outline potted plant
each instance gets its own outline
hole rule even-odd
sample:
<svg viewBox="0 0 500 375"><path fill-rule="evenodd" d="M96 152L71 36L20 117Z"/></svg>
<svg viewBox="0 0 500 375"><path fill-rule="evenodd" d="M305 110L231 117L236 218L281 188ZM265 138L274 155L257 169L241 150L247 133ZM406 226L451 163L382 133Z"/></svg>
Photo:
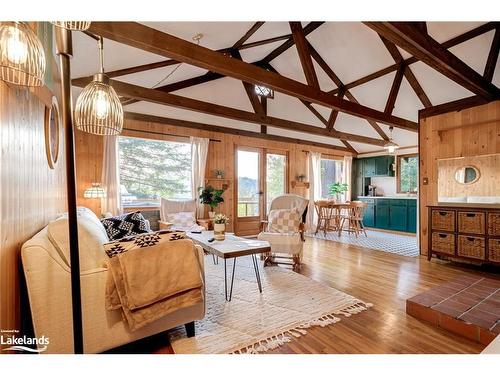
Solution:
<svg viewBox="0 0 500 375"><path fill-rule="evenodd" d="M209 186L199 188L200 192L199 198L201 203L210 207L209 216L211 218L213 218L215 214L215 208L217 208L219 204L224 202L222 195L224 191L223 189L216 189L209 185Z"/></svg>
<svg viewBox="0 0 500 375"><path fill-rule="evenodd" d="M348 190L348 184L344 183L336 182L338 183L333 183L328 186L330 195L335 197L337 202L341 201L340 200L340 196Z"/></svg>
<svg viewBox="0 0 500 375"><path fill-rule="evenodd" d="M214 218L214 239L219 241L225 239L225 235L226 225L227 224L229 223L229 219L226 215L222 214L216 214Z"/></svg>

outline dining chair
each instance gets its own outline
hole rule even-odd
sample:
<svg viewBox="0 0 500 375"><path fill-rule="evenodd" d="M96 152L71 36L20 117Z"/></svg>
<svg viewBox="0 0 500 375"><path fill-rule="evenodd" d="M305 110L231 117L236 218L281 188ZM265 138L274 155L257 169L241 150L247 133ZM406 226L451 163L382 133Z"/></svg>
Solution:
<svg viewBox="0 0 500 375"><path fill-rule="evenodd" d="M367 202L355 201L350 202L347 210L347 214L343 216L339 229L339 237L341 234L342 230L344 230L350 233L355 233L357 238L360 232L364 232L364 233L367 238L367 235L363 221L364 213L367 206ZM346 220L348 223L348 228L344 229L344 227Z"/></svg>

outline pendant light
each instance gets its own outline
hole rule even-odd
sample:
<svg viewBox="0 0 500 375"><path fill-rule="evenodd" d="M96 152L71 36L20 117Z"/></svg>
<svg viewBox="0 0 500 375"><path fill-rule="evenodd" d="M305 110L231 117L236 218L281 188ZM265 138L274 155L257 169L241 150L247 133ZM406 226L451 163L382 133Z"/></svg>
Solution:
<svg viewBox="0 0 500 375"><path fill-rule="evenodd" d="M391 154L395 152L395 150L399 148L399 145L393 141L392 132L393 132L393 128L392 126L389 128L390 132L389 140L385 143L383 147L387 150L388 150L388 153L392 153Z"/></svg>
<svg viewBox="0 0 500 375"><path fill-rule="evenodd" d="M80 94L76 102L75 115L75 123L78 129L92 134L101 135L116 135L121 133L123 125L123 107L115 91L109 84L109 78L105 75L103 65L103 39L99 38L98 43L100 58L100 72L94 75L93 81L86 86Z"/></svg>
<svg viewBox="0 0 500 375"><path fill-rule="evenodd" d="M0 79L13 84L24 86L43 86L46 66L45 54L42 44L37 36L25 22L0 22Z"/></svg>
<svg viewBox="0 0 500 375"><path fill-rule="evenodd" d="M59 27L74 31L84 31L88 29L90 27L91 21L51 21L52 24Z"/></svg>

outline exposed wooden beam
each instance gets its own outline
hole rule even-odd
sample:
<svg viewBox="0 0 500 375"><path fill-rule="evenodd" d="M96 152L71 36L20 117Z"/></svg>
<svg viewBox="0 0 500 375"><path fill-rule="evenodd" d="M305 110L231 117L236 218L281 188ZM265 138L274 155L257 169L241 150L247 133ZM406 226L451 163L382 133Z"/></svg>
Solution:
<svg viewBox="0 0 500 375"><path fill-rule="evenodd" d="M397 97L402 81L404 74L405 67L402 63L397 71L393 82L390 90L384 111L384 113L389 114L391 114L394 108Z"/></svg>
<svg viewBox="0 0 500 375"><path fill-rule="evenodd" d="M252 27L236 42L234 44L231 48L237 49L241 47L260 27L265 23L260 21L255 23L254 23Z"/></svg>
<svg viewBox="0 0 500 375"><path fill-rule="evenodd" d="M500 27L498 27L495 32L485 67L484 71L483 76L487 81L491 82L493 78L498 57L500 49Z"/></svg>
<svg viewBox="0 0 500 375"><path fill-rule="evenodd" d="M166 105L212 115L260 125L264 124L268 126L294 131L319 135L323 136L376 145L378 146L382 145L385 141L355 134L336 131L329 132L328 130L311 125L289 120L268 116L262 116L255 113L202 101L164 92L159 90L146 88L115 80L111 80L111 84L118 95L135 99L137 100ZM83 81L79 81L77 86L83 87L88 83Z"/></svg>
<svg viewBox="0 0 500 375"><path fill-rule="evenodd" d="M332 109L332 110L328 119L327 125L327 129L329 130L333 130L334 129L336 120L338 116L338 110ZM341 87L338 94L337 95L342 98L344 97L345 91L346 91L344 87Z"/></svg>
<svg viewBox="0 0 500 375"><path fill-rule="evenodd" d="M293 38L299 57L300 61L307 83L311 86L319 89L319 83L314 67L310 52L309 53L308 43L306 39L300 22L289 22L290 28L292 32Z"/></svg>
<svg viewBox="0 0 500 375"><path fill-rule="evenodd" d="M137 66L106 72L106 75L111 78L113 78L126 75L154 69L179 64L180 62L170 59L168 60L160 61L158 62L145 64Z"/></svg>
<svg viewBox="0 0 500 375"><path fill-rule="evenodd" d="M448 49L471 39L497 28L499 24L498 22L488 22L473 29L448 40L442 44L442 47ZM357 79L344 85L348 90L358 86L376 79L387 74L397 70L399 64L394 64L363 77ZM404 60L405 65L410 65L419 61L414 56ZM338 94L338 89L333 89L330 93Z"/></svg>
<svg viewBox="0 0 500 375"><path fill-rule="evenodd" d="M255 89L255 85L249 83L244 81L242 81L245 91L255 113L259 114L260 115L265 115L264 110L258 95L256 94ZM230 54L234 57L240 60L242 60L241 54L240 54L238 50L235 50Z"/></svg>
<svg viewBox="0 0 500 375"><path fill-rule="evenodd" d="M262 45L269 44L284 40L288 40L293 35L289 34L284 34L286 35L282 35L265 39L260 40L258 41L246 43L239 47L239 51L240 50L257 47Z"/></svg>
<svg viewBox="0 0 500 375"><path fill-rule="evenodd" d="M412 22L421 32L426 34L428 33L427 28L427 23L424 21L420 22Z"/></svg>
<svg viewBox="0 0 500 375"><path fill-rule="evenodd" d="M306 145L329 148L335 150L357 154L356 150L354 150L334 145L281 136L231 128L196 122L163 117L142 114L130 112L125 112L124 115L125 119L174 126L178 127L216 132L240 136L245 136L259 139L270 140L288 143Z"/></svg>
<svg viewBox="0 0 500 375"><path fill-rule="evenodd" d="M358 154L357 150L348 142L343 140L340 141L345 145L347 149L356 154Z"/></svg>
<svg viewBox="0 0 500 375"><path fill-rule="evenodd" d="M419 112L419 119L425 118L445 113L456 111L461 111L461 110L488 103L489 101L483 98L476 95L469 97L442 104L427 108L421 109Z"/></svg>
<svg viewBox="0 0 500 375"><path fill-rule="evenodd" d="M417 123L381 112L368 107L339 98L309 86L258 67L254 65L229 57L217 52L172 36L138 23L130 22L92 22L90 29L93 33L112 40L193 65L254 84L262 84L279 92L334 109L359 117L365 118L408 130L417 131L418 127Z"/></svg>
<svg viewBox="0 0 500 375"><path fill-rule="evenodd" d="M494 85L486 80L479 74L457 57L442 46L427 34L422 33L414 24L406 22L365 22L366 25L393 43L404 49L418 59L474 93L486 99L494 99L500 97L500 90Z"/></svg>
<svg viewBox="0 0 500 375"><path fill-rule="evenodd" d="M345 96L352 102L359 104L359 103L351 92L347 88L340 79L334 72L325 60L321 56L315 48L309 43L309 50L312 56L318 64L329 77L338 87L337 95L341 97ZM366 120L374 130L385 140L389 140L389 138L375 121L368 119ZM332 110L329 121L329 124L333 124L328 128L333 130L333 125L338 115L338 111Z"/></svg>
<svg viewBox="0 0 500 375"><path fill-rule="evenodd" d="M433 105L423 89L415 76L408 65L405 65L404 75L417 96L424 106L425 107L429 107ZM404 64L404 60L403 57L396 46L391 42L384 38L385 37L380 36L382 41L397 64Z"/></svg>
<svg viewBox="0 0 500 375"><path fill-rule="evenodd" d="M293 46L294 42L293 36L292 36L282 44L272 51L260 61L268 63L283 53L287 50L292 46ZM303 30L304 37L310 33L315 30L325 22L310 22Z"/></svg>

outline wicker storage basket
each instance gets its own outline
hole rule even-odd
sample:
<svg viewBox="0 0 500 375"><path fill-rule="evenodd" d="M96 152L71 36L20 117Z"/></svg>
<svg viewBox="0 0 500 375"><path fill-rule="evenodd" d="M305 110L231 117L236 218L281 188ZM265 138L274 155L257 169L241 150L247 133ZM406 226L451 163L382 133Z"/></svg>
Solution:
<svg viewBox="0 0 500 375"><path fill-rule="evenodd" d="M488 231L489 235L494 236L500 236L500 213L496 212L492 212L488 214Z"/></svg>
<svg viewBox="0 0 500 375"><path fill-rule="evenodd" d="M458 240L458 255L465 257L485 260L485 238L475 237L471 236L459 235Z"/></svg>
<svg viewBox="0 0 500 375"><path fill-rule="evenodd" d="M448 210L432 210L432 229L437 230L441 230L453 232L455 229L455 212Z"/></svg>
<svg viewBox="0 0 500 375"><path fill-rule="evenodd" d="M489 253L489 260L491 261L500 262L500 238L490 238L488 243Z"/></svg>
<svg viewBox="0 0 500 375"><path fill-rule="evenodd" d="M444 253L454 255L455 253L455 234L432 232L432 251Z"/></svg>
<svg viewBox="0 0 500 375"><path fill-rule="evenodd" d="M480 234L485 234L485 212L458 212L458 231L463 233Z"/></svg>

